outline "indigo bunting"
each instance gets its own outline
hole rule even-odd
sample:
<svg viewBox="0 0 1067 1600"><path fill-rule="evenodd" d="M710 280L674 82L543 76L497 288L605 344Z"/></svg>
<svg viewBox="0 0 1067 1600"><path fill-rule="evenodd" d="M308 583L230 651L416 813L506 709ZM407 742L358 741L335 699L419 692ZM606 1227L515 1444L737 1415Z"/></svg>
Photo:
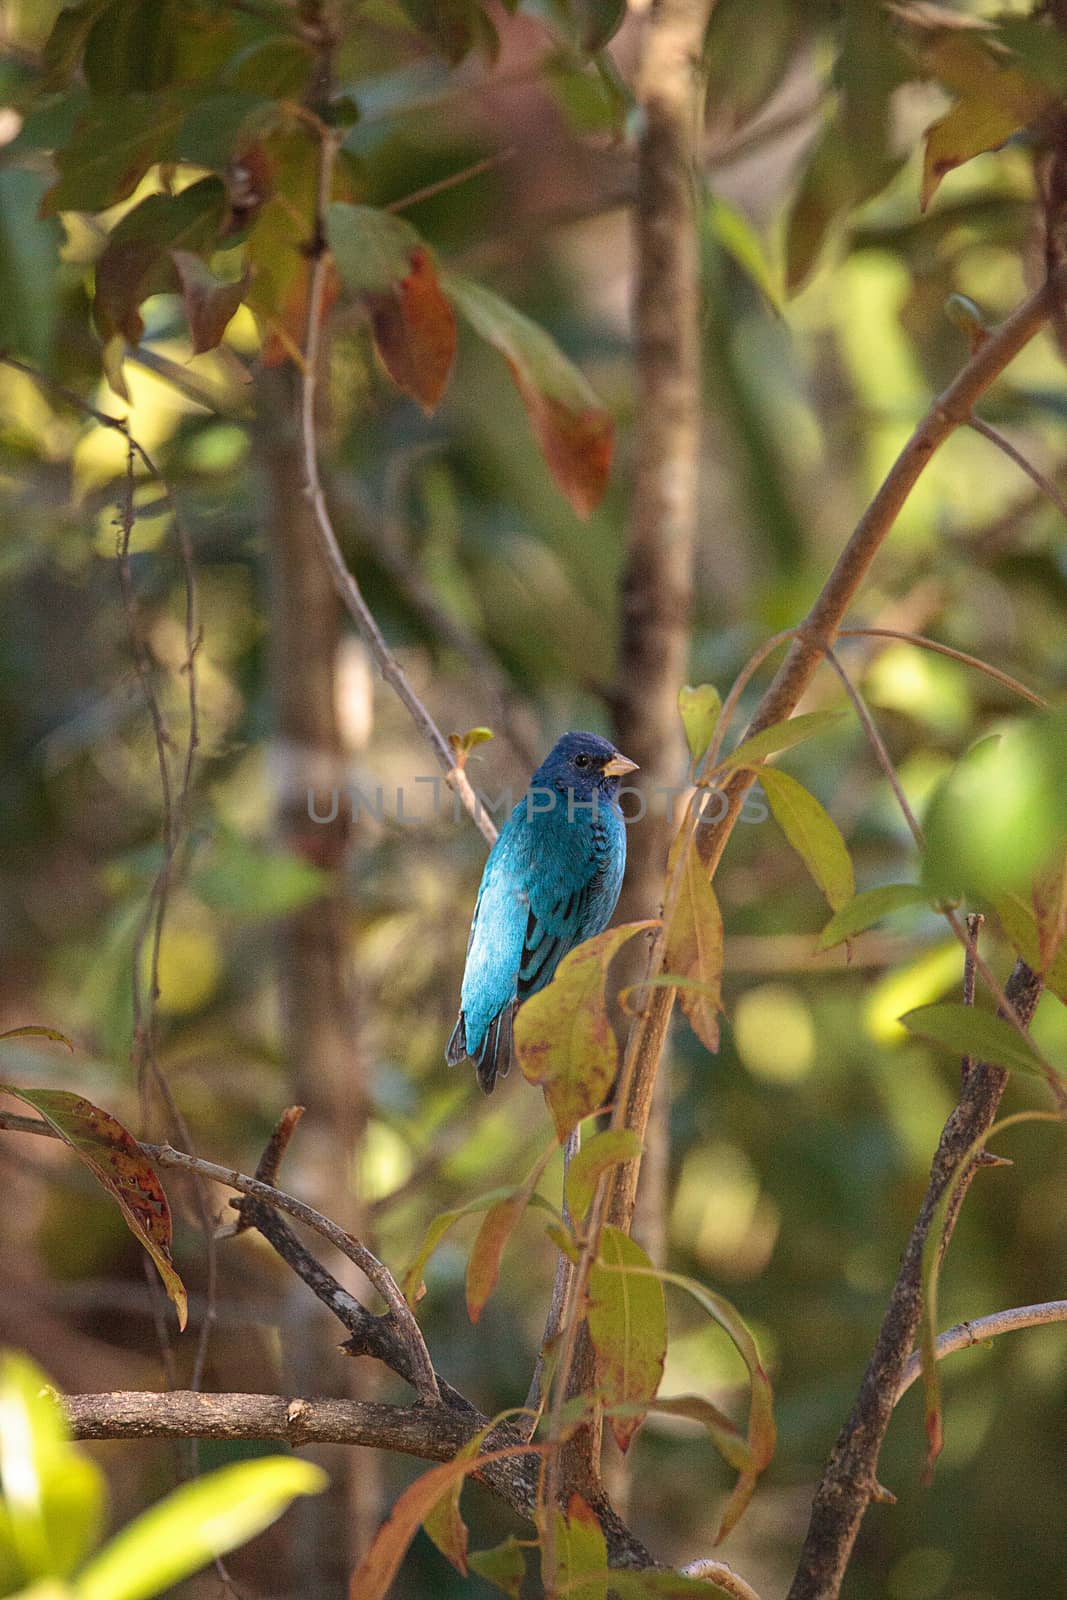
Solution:
<svg viewBox="0 0 1067 1600"><path fill-rule="evenodd" d="M458 1019L445 1053L450 1066L470 1055L480 1085L487 1095L511 1066L513 1017L519 1003L548 984L562 958L574 947L603 930L613 914L622 884L626 854L625 825L617 795L620 779L637 766L606 740L589 732L571 732L564 734L535 773L525 798L513 809L486 861L470 931Z"/></svg>

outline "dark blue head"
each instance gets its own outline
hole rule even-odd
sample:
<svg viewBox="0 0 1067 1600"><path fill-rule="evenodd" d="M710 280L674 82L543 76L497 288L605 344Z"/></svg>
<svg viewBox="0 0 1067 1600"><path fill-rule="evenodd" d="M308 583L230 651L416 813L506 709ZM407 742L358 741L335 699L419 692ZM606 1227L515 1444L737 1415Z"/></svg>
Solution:
<svg viewBox="0 0 1067 1600"><path fill-rule="evenodd" d="M576 800L590 800L595 790L606 800L613 800L622 777L637 769L637 764L621 754L610 741L589 732L571 731L561 737L535 773L532 781L533 787L558 789L562 793L572 792Z"/></svg>

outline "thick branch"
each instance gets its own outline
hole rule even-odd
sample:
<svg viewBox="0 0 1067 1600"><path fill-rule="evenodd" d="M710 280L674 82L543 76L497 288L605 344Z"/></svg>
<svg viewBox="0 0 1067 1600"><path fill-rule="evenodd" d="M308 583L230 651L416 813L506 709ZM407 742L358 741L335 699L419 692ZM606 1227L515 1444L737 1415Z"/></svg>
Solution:
<svg viewBox="0 0 1067 1600"><path fill-rule="evenodd" d="M922 1303L921 1273L924 1244L939 1201L954 1178L965 1153L992 1125L1008 1076L1001 1068L979 1063L964 1080L959 1101L945 1125L932 1165L928 1187L908 1244L855 1405L840 1434L815 1495L808 1532L788 1600L833 1600L838 1594L862 1518L875 1492L877 1461L919 1323ZM1040 994L1040 980L1019 960L1008 983L1006 995L1025 1024L1030 1022ZM955 1191L946 1221L944 1239L948 1242L975 1166Z"/></svg>
<svg viewBox="0 0 1067 1600"><path fill-rule="evenodd" d="M800 626L787 656L759 704L748 730L751 734L790 718L814 677L826 645L832 646L849 606L915 484L934 453L955 430L969 421L973 407L1026 344L1041 330L1067 291L1067 268L1060 268L975 351L956 379L933 404L909 439L851 536L804 623ZM617 1101L615 1122L644 1136L657 1072L674 1003L674 990L654 989L631 1032L624 1071L626 1090ZM739 815L752 774L737 773L725 787L727 806L720 820L702 825L697 834L701 857L713 873ZM628 1229L633 1211L638 1169L636 1162L617 1170L611 1182L607 1220ZM662 971L662 945L652 953L653 971Z"/></svg>

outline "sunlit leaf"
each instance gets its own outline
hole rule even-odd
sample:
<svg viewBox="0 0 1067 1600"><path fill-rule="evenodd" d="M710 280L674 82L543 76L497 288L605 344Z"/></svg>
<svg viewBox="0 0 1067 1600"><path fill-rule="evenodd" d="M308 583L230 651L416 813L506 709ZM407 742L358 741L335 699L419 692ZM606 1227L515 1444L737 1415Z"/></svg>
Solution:
<svg viewBox="0 0 1067 1600"><path fill-rule="evenodd" d="M1012 135L1040 116L1050 106L1051 93L1002 53L993 50L981 36L970 30L944 29L925 43L922 52L923 64L951 92L959 96L955 104L926 131L920 206L925 210L944 176L977 155L1001 147Z"/></svg>
<svg viewBox="0 0 1067 1600"><path fill-rule="evenodd" d="M543 1086L561 1143L583 1118L600 1108L613 1082L617 1066L617 1046L607 1009L605 988L608 965L622 945L636 934L655 925L652 920L612 927L564 956L550 984L526 1000L517 1013L514 1026L515 1047L521 1069L529 1082Z"/></svg>
<svg viewBox="0 0 1067 1600"><path fill-rule="evenodd" d="M418 1251L400 1279L400 1285L409 1304L414 1306L419 1297L425 1266L442 1240L456 1222L464 1216L488 1211L502 1202L513 1200L524 1193L524 1186L501 1186L476 1197L464 1205L439 1214L430 1221ZM529 1197L528 1203L558 1216L551 1204L542 1196L534 1194Z"/></svg>
<svg viewBox="0 0 1067 1600"><path fill-rule="evenodd" d="M75 1587L76 1600L145 1600L178 1583L272 1524L297 1496L321 1493L329 1484L325 1473L313 1463L292 1457L273 1457L232 1464L181 1486L118 1533L82 1572Z"/></svg>
<svg viewBox="0 0 1067 1600"><path fill-rule="evenodd" d="M708 1050L717 1052L719 1041L718 1013L721 1009L720 989L723 964L723 922L717 899L692 836L681 832L672 847L668 868L669 877L674 875L677 850L685 850L678 876L678 889L666 933L665 962L668 969L689 981L678 989L680 1002L691 1027Z"/></svg>
<svg viewBox="0 0 1067 1600"><path fill-rule="evenodd" d="M608 412L599 403L584 377L567 359L547 333L517 309L481 285L451 272L444 276L444 288L475 331L505 357L547 466L560 489L580 516L588 516L600 502L606 486L614 445L614 424Z"/></svg>
<svg viewBox="0 0 1067 1600"><path fill-rule="evenodd" d="M904 1014L899 1020L913 1034L958 1054L1013 1070L1044 1076L1040 1059L1010 1023L992 1013L958 1003L945 1002L917 1008Z"/></svg>
<svg viewBox="0 0 1067 1600"><path fill-rule="evenodd" d="M101 1471L87 1454L71 1445L69 1424L43 1373L31 1360L15 1351L0 1355L0 1573L11 1568L11 1591L34 1579L67 1577L79 1565L98 1538L104 1517L105 1485Z"/></svg>
<svg viewBox="0 0 1067 1600"><path fill-rule="evenodd" d="M615 1166L629 1162L640 1154L643 1145L637 1135L632 1129L604 1129L585 1142L571 1162L566 1181L566 1198L571 1215L578 1220L584 1217L593 1199L600 1177Z"/></svg>
<svg viewBox="0 0 1067 1600"><path fill-rule="evenodd" d="M854 895L834 915L821 932L818 948L825 950L853 937L898 910L929 902L928 894L921 886L908 884L886 884Z"/></svg>
<svg viewBox="0 0 1067 1600"><path fill-rule="evenodd" d="M716 688L710 684L703 684L695 687L686 685L679 691L678 704L693 764L700 762L712 739L721 709L721 698Z"/></svg>
<svg viewBox="0 0 1067 1600"><path fill-rule="evenodd" d="M985 738L968 750L932 795L923 820L926 845L923 856L922 881L934 897L956 899L966 893L982 898L1030 886L1035 875L1061 858L1067 837L1067 715L1059 713L1024 718L1002 734Z"/></svg>
<svg viewBox="0 0 1067 1600"><path fill-rule="evenodd" d="M834 911L840 911L853 897L855 888L852 862L843 838L835 823L815 797L791 775L777 768L760 768L760 781L773 815Z"/></svg>
<svg viewBox="0 0 1067 1600"><path fill-rule="evenodd" d="M606 1406L621 1402L647 1403L655 1397L662 1376L667 1344L666 1307L662 1288L643 1249L619 1229L608 1225L602 1231L598 1258L590 1272L588 1321L589 1333L597 1355L597 1375ZM609 1416L611 1428L620 1449L626 1451L640 1421L639 1417Z"/></svg>
<svg viewBox="0 0 1067 1600"><path fill-rule="evenodd" d="M762 762L766 757L792 748L840 724L845 716L844 712L835 710L806 713L767 728L743 741L730 754L719 761L713 771L719 775Z"/></svg>
<svg viewBox="0 0 1067 1600"><path fill-rule="evenodd" d="M136 1140L116 1119L87 1100L66 1091L18 1088L2 1083L0 1090L34 1107L81 1158L116 1202L131 1231L152 1257L177 1313L180 1328L185 1328L188 1296L171 1260L171 1220L168 1202L156 1173Z"/></svg>

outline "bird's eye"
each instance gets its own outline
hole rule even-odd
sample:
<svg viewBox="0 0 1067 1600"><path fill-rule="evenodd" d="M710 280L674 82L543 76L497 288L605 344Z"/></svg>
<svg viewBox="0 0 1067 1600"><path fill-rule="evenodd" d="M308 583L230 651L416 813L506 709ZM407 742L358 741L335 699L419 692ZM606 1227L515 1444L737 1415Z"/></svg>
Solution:
<svg viewBox="0 0 1067 1600"><path fill-rule="evenodd" d="M579 768L587 768L590 764L590 758L588 754L580 753L575 758L575 766Z"/></svg>

